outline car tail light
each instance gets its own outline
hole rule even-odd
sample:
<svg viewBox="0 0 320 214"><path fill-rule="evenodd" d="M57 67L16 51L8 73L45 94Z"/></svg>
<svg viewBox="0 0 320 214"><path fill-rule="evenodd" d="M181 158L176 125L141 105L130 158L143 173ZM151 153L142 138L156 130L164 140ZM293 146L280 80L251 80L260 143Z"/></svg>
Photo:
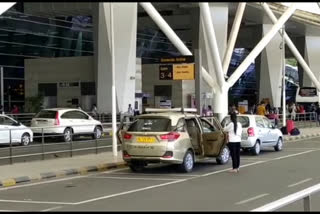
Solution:
<svg viewBox="0 0 320 214"><path fill-rule="evenodd" d="M123 153L123 157L128 158L130 158L132 156L128 154L127 151L124 150Z"/></svg>
<svg viewBox="0 0 320 214"><path fill-rule="evenodd" d="M176 132L171 132L169 133L164 135L160 135L160 138L163 140L173 141L179 138L180 134Z"/></svg>
<svg viewBox="0 0 320 214"><path fill-rule="evenodd" d="M55 121L54 125L60 125L59 114L60 113L56 112Z"/></svg>
<svg viewBox="0 0 320 214"><path fill-rule="evenodd" d="M132 135L127 133L125 133L123 137L123 138L127 140L131 139Z"/></svg>
<svg viewBox="0 0 320 214"><path fill-rule="evenodd" d="M251 127L247 129L247 132L249 137L253 137L255 135L254 132L254 128Z"/></svg>

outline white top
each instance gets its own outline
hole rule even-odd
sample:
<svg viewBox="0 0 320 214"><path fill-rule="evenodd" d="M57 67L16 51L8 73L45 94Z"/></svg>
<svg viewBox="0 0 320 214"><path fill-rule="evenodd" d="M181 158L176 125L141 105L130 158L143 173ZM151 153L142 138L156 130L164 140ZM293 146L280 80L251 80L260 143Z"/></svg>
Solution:
<svg viewBox="0 0 320 214"><path fill-rule="evenodd" d="M234 126L233 122L230 122L225 128L224 126L224 131L228 132L229 142L241 142L242 128L242 127L241 123L237 122L237 130L235 135L234 130Z"/></svg>

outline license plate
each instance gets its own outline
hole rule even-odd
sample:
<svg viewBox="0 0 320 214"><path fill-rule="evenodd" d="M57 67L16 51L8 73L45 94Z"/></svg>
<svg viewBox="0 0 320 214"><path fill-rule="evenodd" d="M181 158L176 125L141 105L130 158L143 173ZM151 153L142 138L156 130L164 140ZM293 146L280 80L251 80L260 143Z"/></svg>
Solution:
<svg viewBox="0 0 320 214"><path fill-rule="evenodd" d="M138 137L136 138L137 142L144 143L154 143L155 142L155 138L153 137Z"/></svg>

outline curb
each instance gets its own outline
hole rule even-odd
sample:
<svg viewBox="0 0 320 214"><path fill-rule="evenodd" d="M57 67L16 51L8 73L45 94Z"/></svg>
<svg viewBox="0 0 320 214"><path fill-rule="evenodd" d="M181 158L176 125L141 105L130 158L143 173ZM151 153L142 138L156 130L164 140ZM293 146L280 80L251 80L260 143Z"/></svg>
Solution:
<svg viewBox="0 0 320 214"><path fill-rule="evenodd" d="M284 141L290 142L291 141L303 139L307 139L311 138L318 137L320 136L320 133L313 133L311 134L306 134L295 136L284 136Z"/></svg>
<svg viewBox="0 0 320 214"><path fill-rule="evenodd" d="M65 177L71 175L85 175L89 173L90 172L96 172L109 171L107 170L122 168L127 167L127 164L124 162L119 162L117 163L107 163L99 164L94 166L90 166L77 168L63 170L54 172L50 172L40 173L40 175L32 177L27 176L23 176L14 178L10 178L2 180L0 180L0 187L7 187L14 186L18 184L23 183L35 181L38 181L53 178L58 178Z"/></svg>

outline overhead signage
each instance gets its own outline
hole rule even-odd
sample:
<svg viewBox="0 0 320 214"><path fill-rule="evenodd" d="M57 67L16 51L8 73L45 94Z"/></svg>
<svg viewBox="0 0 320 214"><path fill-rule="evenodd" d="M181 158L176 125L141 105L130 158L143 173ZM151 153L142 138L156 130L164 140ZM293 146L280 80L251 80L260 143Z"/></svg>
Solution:
<svg viewBox="0 0 320 214"><path fill-rule="evenodd" d="M194 64L175 64L177 65L173 65L173 80L194 80Z"/></svg>
<svg viewBox="0 0 320 214"><path fill-rule="evenodd" d="M162 58L160 59L159 72L159 79L162 80L194 80L195 78L195 72L194 57L192 56L180 56L178 57Z"/></svg>
<svg viewBox="0 0 320 214"><path fill-rule="evenodd" d="M300 88L299 95L304 97L317 96L317 89L313 87L302 87L304 88Z"/></svg>
<svg viewBox="0 0 320 214"><path fill-rule="evenodd" d="M163 64L169 64L186 63L194 63L194 56L180 56L176 57L172 57L164 58L160 58L160 63Z"/></svg>

